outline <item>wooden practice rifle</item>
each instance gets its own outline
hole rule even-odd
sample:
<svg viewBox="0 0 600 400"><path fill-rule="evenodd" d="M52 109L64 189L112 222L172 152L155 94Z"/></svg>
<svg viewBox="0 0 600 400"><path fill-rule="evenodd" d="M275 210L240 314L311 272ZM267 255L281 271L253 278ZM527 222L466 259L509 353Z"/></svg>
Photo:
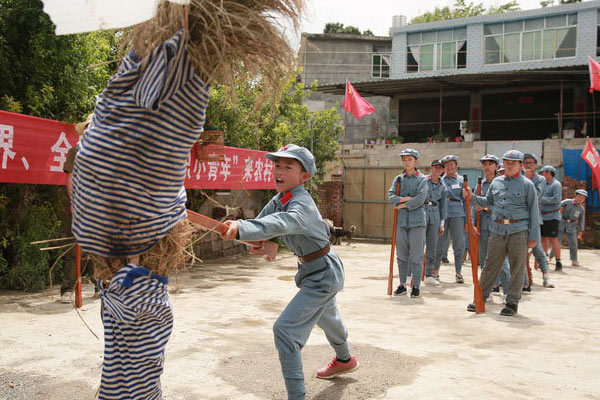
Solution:
<svg viewBox="0 0 600 400"><path fill-rule="evenodd" d="M472 271L474 290L474 297L476 313L481 313L485 312L485 305L478 277L478 241L474 232L474 228L472 222L470 202L470 198L466 198L466 209L467 223L469 235L470 248ZM468 190L468 179L467 175L463 175L464 183L464 188Z"/></svg>
<svg viewBox="0 0 600 400"><path fill-rule="evenodd" d="M387 294L392 296L393 284L394 255L395 250L397 223L399 210L396 208L394 208L393 227L391 249L390 262L389 266L388 281L388 285ZM396 185L396 196L400 196L401 184L401 178L399 178Z"/></svg>

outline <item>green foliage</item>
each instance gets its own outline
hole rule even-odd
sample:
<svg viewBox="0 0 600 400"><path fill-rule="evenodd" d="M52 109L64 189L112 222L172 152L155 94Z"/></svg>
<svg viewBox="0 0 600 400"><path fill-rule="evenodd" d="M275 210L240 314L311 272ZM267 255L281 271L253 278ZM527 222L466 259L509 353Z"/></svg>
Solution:
<svg viewBox="0 0 600 400"><path fill-rule="evenodd" d="M326 23L323 33L328 34L350 34L368 36L375 36L371 30L366 30L361 33L360 29L354 26L346 26L342 23Z"/></svg>
<svg viewBox="0 0 600 400"><path fill-rule="evenodd" d="M95 102L94 96L100 93L115 70L116 64L106 63L96 67L90 66L116 59L117 50L115 32L109 31L75 35L55 36L54 26L48 16L42 10L42 2L38 0L0 0L0 77L0 108L10 111L23 112L30 115L71 122L76 122L92 110Z"/></svg>
<svg viewBox="0 0 600 400"><path fill-rule="evenodd" d="M308 90L303 83L296 83L297 77L293 76L284 82L282 94L277 102L269 98L261 102L262 91L260 81L252 80L247 78L237 84L235 89L236 103L230 101L230 88L216 85L211 88L211 97L207 113L206 125L216 126L225 132L225 145L268 151L274 151L285 144L292 143L312 149L317 165L317 182L324 174L324 164L334 159L338 144L338 139L342 131L340 119L335 107L323 111L310 113L303 102L317 88L315 81Z"/></svg>
<svg viewBox="0 0 600 400"><path fill-rule="evenodd" d="M68 122L79 122L93 109L96 95L101 92L116 69L117 39L115 32L107 31L75 35L55 36L53 23L44 12L42 2L38 0L0 0L0 109ZM56 186L0 184L0 287L27 290L42 289L47 283L50 263L57 252L42 252L28 242L55 237L60 224L58 216L63 216L68 207L64 188Z"/></svg>
<svg viewBox="0 0 600 400"><path fill-rule="evenodd" d="M30 245L30 242L45 238L51 238L58 232L61 224L54 210L49 203L45 202L40 204L33 204L26 208L26 213L19 219L20 223L17 230L13 231L9 229L4 231L3 243L5 247L3 255L0 259L0 287L23 290L39 290L45 288L48 283L48 275L52 254L39 250L39 246ZM7 259L3 256L8 255Z"/></svg>
<svg viewBox="0 0 600 400"><path fill-rule="evenodd" d="M410 20L410 24L416 24L444 20L462 18L486 14L493 14L502 13L520 10L519 3L515 0L495 7L493 6L486 10L483 3L475 3L471 2L467 4L465 0L456 0L452 7L436 7L433 11L427 12Z"/></svg>
<svg viewBox="0 0 600 400"><path fill-rule="evenodd" d="M574 3L578 3L582 1L583 0L559 0L557 5L570 4ZM543 0L545 1L540 1L540 4L542 7L553 6L555 2L555 0Z"/></svg>

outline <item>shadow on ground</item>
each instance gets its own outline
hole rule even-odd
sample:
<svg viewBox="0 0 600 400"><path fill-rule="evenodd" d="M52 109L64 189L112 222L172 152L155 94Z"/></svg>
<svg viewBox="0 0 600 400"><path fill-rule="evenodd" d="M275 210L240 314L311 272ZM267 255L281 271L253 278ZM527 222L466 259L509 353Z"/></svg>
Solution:
<svg viewBox="0 0 600 400"><path fill-rule="evenodd" d="M329 345L307 346L302 351L307 394L307 399L322 400L334 400L343 399L364 400L379 397L392 387L412 384L417 375L418 368L429 363L426 359L408 356L398 352L362 344L352 344L352 351L356 354L360 364L360 370L331 380L320 380L314 376L317 370L327 364L335 354ZM243 393L251 393L261 398L274 399L281 399L286 397L278 356L274 346L265 347L262 343L259 348L243 349L237 354L222 361L216 371L217 375Z"/></svg>

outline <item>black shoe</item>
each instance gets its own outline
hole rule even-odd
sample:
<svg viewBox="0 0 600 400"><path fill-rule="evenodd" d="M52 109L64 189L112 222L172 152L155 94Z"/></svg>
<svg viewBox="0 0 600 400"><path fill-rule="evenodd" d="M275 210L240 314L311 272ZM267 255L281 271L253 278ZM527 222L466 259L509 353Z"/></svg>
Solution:
<svg viewBox="0 0 600 400"><path fill-rule="evenodd" d="M456 283L462 283L460 284L464 283L464 279L462 275L457 273L456 276Z"/></svg>
<svg viewBox="0 0 600 400"><path fill-rule="evenodd" d="M476 305L473 303L472 303L467 306L467 311L470 312L475 312L476 310Z"/></svg>
<svg viewBox="0 0 600 400"><path fill-rule="evenodd" d="M449 264L449 259L447 258L442 258L442 259L441 261L445 264Z"/></svg>
<svg viewBox="0 0 600 400"><path fill-rule="evenodd" d="M503 309L501 310L500 315L505 316L513 316L516 314L517 314L518 305L517 304L507 303Z"/></svg>
<svg viewBox="0 0 600 400"><path fill-rule="evenodd" d="M397 289L394 292L394 294L395 296L404 295L407 291L406 287L402 285L399 285Z"/></svg>
<svg viewBox="0 0 600 400"><path fill-rule="evenodd" d="M492 289L493 294L494 293L499 293L500 291L500 287L498 286L494 287Z"/></svg>
<svg viewBox="0 0 600 400"><path fill-rule="evenodd" d="M420 292L419 288L415 288L413 287L411 291L410 297L412 298L416 298L420 297Z"/></svg>
<svg viewBox="0 0 600 400"><path fill-rule="evenodd" d="M522 290L524 292L531 293L531 286L526 286L528 287L523 287Z"/></svg>
<svg viewBox="0 0 600 400"><path fill-rule="evenodd" d="M555 271L562 271L562 263L559 261L556 262Z"/></svg>

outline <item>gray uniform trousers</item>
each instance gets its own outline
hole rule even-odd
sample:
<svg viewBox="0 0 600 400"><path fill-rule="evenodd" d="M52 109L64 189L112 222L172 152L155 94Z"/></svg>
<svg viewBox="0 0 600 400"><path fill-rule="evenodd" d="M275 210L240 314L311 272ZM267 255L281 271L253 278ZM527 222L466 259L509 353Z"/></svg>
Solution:
<svg viewBox="0 0 600 400"><path fill-rule="evenodd" d="M523 278L526 266L527 247L528 235L527 231L519 232L502 236L491 232L488 244L488 252L483 270L481 274L480 281L483 299L487 299L500 272L505 259L508 254L510 269L510 280L508 293L506 302L517 305L521 297Z"/></svg>
<svg viewBox="0 0 600 400"><path fill-rule="evenodd" d="M422 270L422 266L424 254L425 236L426 226L410 227L397 227L396 246L397 258L400 281L402 284L406 283L408 272L410 270L413 281L413 288L420 288Z"/></svg>
<svg viewBox="0 0 600 400"><path fill-rule="evenodd" d="M574 231L569 232L564 228L562 222L557 237L559 244L566 233L568 241L569 250L570 256L570 261L577 261L578 259L577 255L578 251L578 242L577 238L578 232Z"/></svg>
<svg viewBox="0 0 600 400"><path fill-rule="evenodd" d="M275 345L278 351L289 400L301 400L305 398L304 376L302 366L301 351L309 337L315 325L319 326L324 332L328 341L334 349L337 357L342 360L349 359L351 355L347 340L348 333L343 323L337 306L335 297L338 291L342 289L344 280L341 264L335 261L330 253L327 257L331 257L330 267L322 271L306 276L300 283L300 290L293 298L276 321L273 327Z"/></svg>
<svg viewBox="0 0 600 400"><path fill-rule="evenodd" d="M465 217L448 217L446 220L444 233L438 245L438 258L441 260L443 252L443 248L448 246L448 243L451 237L454 255L456 273L460 274L462 269L462 265L465 249L465 238L464 231Z"/></svg>
<svg viewBox="0 0 600 400"><path fill-rule="evenodd" d="M426 258L426 275L428 276L433 275L433 271L436 269L439 269L439 261L441 262L441 259L436 261L437 250L441 237L439 233L441 223L439 221L432 223L428 224L426 228L426 248L425 252Z"/></svg>

